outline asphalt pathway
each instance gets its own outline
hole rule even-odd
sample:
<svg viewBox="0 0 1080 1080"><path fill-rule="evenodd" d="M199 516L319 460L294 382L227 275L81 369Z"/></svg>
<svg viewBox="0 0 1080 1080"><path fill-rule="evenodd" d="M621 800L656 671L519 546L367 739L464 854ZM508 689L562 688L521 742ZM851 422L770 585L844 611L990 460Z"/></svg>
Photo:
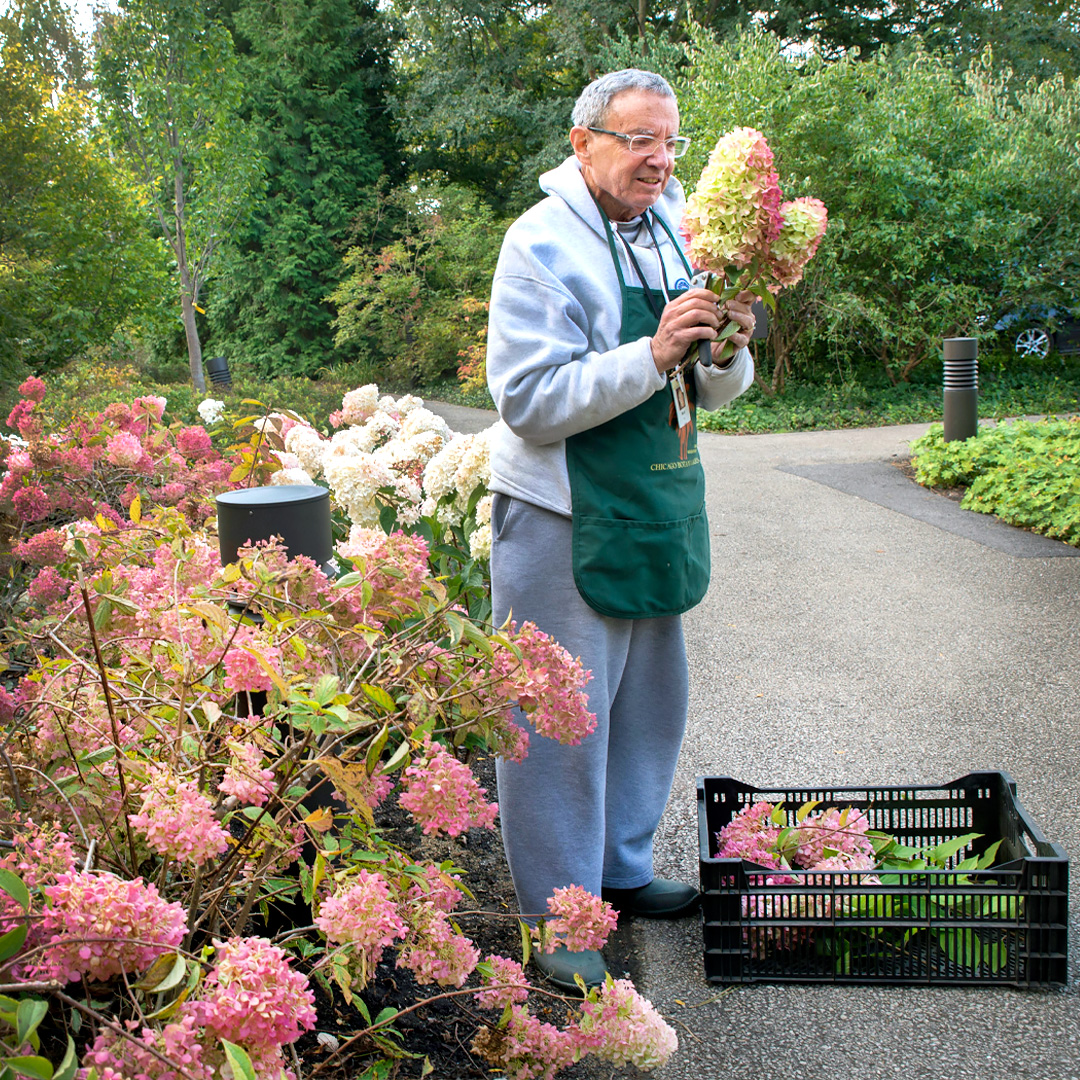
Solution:
<svg viewBox="0 0 1080 1080"><path fill-rule="evenodd" d="M1016 780L1021 801L1044 833L1073 856L1080 850L1080 551L960 509L956 503L915 486L897 466L926 424L878 429L748 436L700 435L713 544L713 579L707 599L685 617L692 680L689 727L676 782L656 843L656 872L694 882L699 869L696 782L698 776L731 776L757 786L943 784L978 769L1005 770ZM679 1032L680 1052L654 1075L658 1080L892 1080L1080 1080L1080 996L1076 991L1080 953L1075 900L1070 911L1069 986L1051 990L793 985L717 986L704 977L702 929L696 918L669 923L632 922L627 930L636 983ZM455 430L476 430L491 422L491 413L452 409L445 413ZM595 1076L636 1076L610 1067Z"/></svg>

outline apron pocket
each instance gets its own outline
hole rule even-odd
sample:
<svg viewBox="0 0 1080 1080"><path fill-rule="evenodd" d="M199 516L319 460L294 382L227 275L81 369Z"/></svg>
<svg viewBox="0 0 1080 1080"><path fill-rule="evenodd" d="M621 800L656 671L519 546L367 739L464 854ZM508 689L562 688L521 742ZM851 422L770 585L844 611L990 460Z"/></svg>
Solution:
<svg viewBox="0 0 1080 1080"><path fill-rule="evenodd" d="M618 618L642 618L678 615L697 605L706 593L710 574L710 548L705 507L690 517L667 522L644 522L574 515L573 522L573 559L575 584L586 603L599 613Z"/></svg>

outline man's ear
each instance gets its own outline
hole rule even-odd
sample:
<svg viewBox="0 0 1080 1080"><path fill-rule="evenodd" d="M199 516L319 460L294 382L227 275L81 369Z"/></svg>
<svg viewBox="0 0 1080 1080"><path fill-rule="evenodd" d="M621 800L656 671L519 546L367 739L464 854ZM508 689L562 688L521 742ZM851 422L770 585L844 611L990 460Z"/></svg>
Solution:
<svg viewBox="0 0 1080 1080"><path fill-rule="evenodd" d="M575 126L571 129L570 136L571 145L578 160L584 164L590 163L590 133L585 127Z"/></svg>

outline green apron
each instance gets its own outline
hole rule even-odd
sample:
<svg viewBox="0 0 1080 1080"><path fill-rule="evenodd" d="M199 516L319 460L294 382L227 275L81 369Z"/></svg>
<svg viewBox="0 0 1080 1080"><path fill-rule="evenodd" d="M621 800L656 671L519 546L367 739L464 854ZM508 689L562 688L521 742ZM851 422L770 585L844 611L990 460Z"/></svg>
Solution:
<svg viewBox="0 0 1080 1080"><path fill-rule="evenodd" d="M707 590L710 574L710 542L704 500L704 475L697 446L694 402L690 401L691 429L681 433L669 424L672 389L668 384L642 404L601 425L569 437L565 444L572 500L572 560L575 583L585 603L603 615L629 619L677 615L698 604ZM620 284L622 307L620 345L654 335L666 297L642 281L642 287L627 286L607 215L601 213ZM666 224L656 216L682 257L689 277L692 272Z"/></svg>

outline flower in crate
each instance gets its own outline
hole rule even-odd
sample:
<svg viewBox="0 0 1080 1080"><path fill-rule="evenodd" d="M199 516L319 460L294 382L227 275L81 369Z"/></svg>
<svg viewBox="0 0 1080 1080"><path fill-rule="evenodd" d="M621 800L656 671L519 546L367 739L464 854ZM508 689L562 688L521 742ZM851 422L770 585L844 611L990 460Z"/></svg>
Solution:
<svg viewBox="0 0 1080 1080"><path fill-rule="evenodd" d="M739 812L717 834L718 856L725 858L740 858L759 865L774 868L779 866L779 857L774 848L781 828L772 821L773 805L761 800Z"/></svg>
<svg viewBox="0 0 1080 1080"><path fill-rule="evenodd" d="M865 812L855 807L848 807L843 810L834 808L808 814L796 827L798 846L792 860L795 865L808 869L822 869L822 862L838 860L844 864L869 858L873 867L875 848L868 834L869 820Z"/></svg>

